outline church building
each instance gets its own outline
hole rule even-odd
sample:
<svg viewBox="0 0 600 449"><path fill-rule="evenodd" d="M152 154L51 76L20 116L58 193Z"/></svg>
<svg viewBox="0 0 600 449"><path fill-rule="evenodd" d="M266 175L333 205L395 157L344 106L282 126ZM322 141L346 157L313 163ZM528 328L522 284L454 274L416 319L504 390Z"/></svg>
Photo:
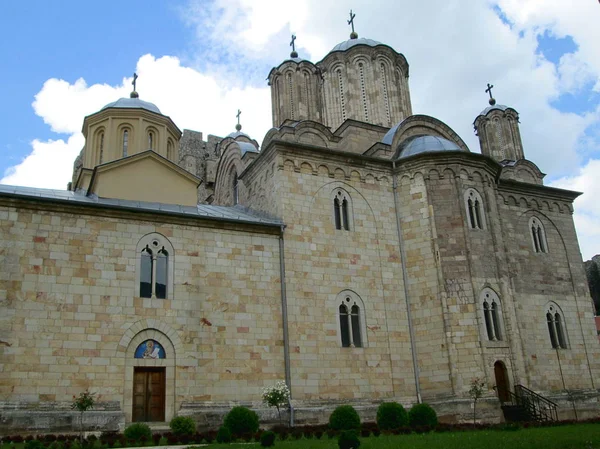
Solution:
<svg viewBox="0 0 600 449"><path fill-rule="evenodd" d="M461 137L437 117L412 114L408 60L390 46L354 34L336 46L319 63L299 58L295 51L269 73L273 126L259 144L238 127L225 138L184 130L135 91L83 119L85 145L75 163L67 191L0 185L0 434L70 430L79 422L70 408L73 396L87 389L97 395L97 406L85 415L86 425L99 429L116 429L132 422L166 422L178 415L193 416L202 428L219 425L223 414L238 403L256 409L264 423L276 417L261 401L262 389L284 379L293 395L287 417L294 424L325 422L336 405L350 404L371 421L380 402L430 403L444 421L472 420L471 381L481 378L486 391L477 408L481 419L498 422L504 419L502 407L519 394L538 394L560 419L600 415L600 348L593 320L594 313L573 221L573 202L580 193L544 186L544 175L527 156L520 137L519 113L513 107L496 104L489 84L489 107L472 113L480 149L469 149Z"/></svg>

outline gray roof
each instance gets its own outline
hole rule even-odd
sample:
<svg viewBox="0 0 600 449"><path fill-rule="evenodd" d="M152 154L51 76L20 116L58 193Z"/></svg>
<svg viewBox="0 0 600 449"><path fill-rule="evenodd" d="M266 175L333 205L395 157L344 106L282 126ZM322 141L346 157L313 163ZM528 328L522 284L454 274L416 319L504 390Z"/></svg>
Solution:
<svg viewBox="0 0 600 449"><path fill-rule="evenodd" d="M510 106L495 104L497 105L490 106L486 108L478 115L483 116L484 116L488 113L493 110L499 110L504 111L510 108L508 107Z"/></svg>
<svg viewBox="0 0 600 449"><path fill-rule="evenodd" d="M227 135L226 137L235 139L240 136L247 137L249 140L250 138L247 134L240 131L236 131Z"/></svg>
<svg viewBox="0 0 600 449"><path fill-rule="evenodd" d="M386 133L381 141L383 143L388 144L386 145L391 145L393 140L394 135L399 127L403 122L405 120L402 120L395 125Z"/></svg>
<svg viewBox="0 0 600 449"><path fill-rule="evenodd" d="M340 43L335 46L331 51L332 52L341 51L345 51L354 46L359 45L365 45L369 46L374 47L378 45L385 45L380 42L371 39L365 38L357 38L355 39L350 39L346 41Z"/></svg>
<svg viewBox="0 0 600 449"><path fill-rule="evenodd" d="M399 144L394 157L396 159L404 158L418 154L433 152L452 151L464 151L457 145L449 140L436 136L424 135L410 137Z"/></svg>
<svg viewBox="0 0 600 449"><path fill-rule="evenodd" d="M6 185L0 184L0 196L14 197L74 205L101 207L109 209L118 209L149 213L153 213L192 217L203 219L230 221L271 226L282 226L282 220L264 217L257 212L238 206L234 207L207 205L187 206L117 199L99 198L94 195L88 196L80 192Z"/></svg>
<svg viewBox="0 0 600 449"><path fill-rule="evenodd" d="M259 152L257 148L252 144L247 142L236 142L239 146L241 150L242 156L249 152L253 153L257 153Z"/></svg>
<svg viewBox="0 0 600 449"><path fill-rule="evenodd" d="M145 109L158 114L161 114L160 110L155 104L141 100L138 98L120 98L119 100L110 103L104 106L102 110L109 108L134 108Z"/></svg>

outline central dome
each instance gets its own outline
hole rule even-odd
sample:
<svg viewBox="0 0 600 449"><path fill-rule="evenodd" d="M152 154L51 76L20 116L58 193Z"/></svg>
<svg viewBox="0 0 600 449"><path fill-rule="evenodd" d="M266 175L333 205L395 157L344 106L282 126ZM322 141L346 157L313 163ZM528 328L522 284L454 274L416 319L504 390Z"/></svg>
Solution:
<svg viewBox="0 0 600 449"><path fill-rule="evenodd" d="M345 51L354 46L359 45L365 45L373 47L380 45L385 45L380 42L371 39L365 38L358 38L354 39L350 39L346 41L340 43L335 46L331 51L332 52L341 51Z"/></svg>
<svg viewBox="0 0 600 449"><path fill-rule="evenodd" d="M429 135L419 135L410 137L399 144L395 154L394 159L400 159L423 153L449 151L463 151L457 144L441 137Z"/></svg>
<svg viewBox="0 0 600 449"><path fill-rule="evenodd" d="M143 109L159 114L161 114L160 110L155 104L141 100L138 98L121 98L118 100L110 103L104 106L102 110L110 108L136 108Z"/></svg>

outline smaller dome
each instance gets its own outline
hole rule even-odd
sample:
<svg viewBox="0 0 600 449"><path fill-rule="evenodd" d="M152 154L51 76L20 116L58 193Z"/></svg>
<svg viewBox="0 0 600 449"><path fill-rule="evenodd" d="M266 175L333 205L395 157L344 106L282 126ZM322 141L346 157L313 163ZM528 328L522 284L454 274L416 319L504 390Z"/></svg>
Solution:
<svg viewBox="0 0 600 449"><path fill-rule="evenodd" d="M155 104L141 100L138 98L120 98L119 100L110 103L104 106L101 110L112 108L129 108L134 109L136 108L148 110L157 114L161 114L160 110Z"/></svg>
<svg viewBox="0 0 600 449"><path fill-rule="evenodd" d="M400 159L423 153L449 151L463 151L457 144L439 136L423 135L419 135L410 137L399 144L395 154L394 159Z"/></svg>
<svg viewBox="0 0 600 449"><path fill-rule="evenodd" d="M330 53L338 51L345 51L354 46L359 45L365 45L373 47L380 45L385 45L380 42L371 39L365 38L358 38L354 39L350 39L346 41L342 42L338 44L332 49Z"/></svg>
<svg viewBox="0 0 600 449"><path fill-rule="evenodd" d="M480 116L484 116L488 113L493 110L499 110L504 111L508 109L509 109L509 107L505 105L501 105L495 104L497 105L490 106L484 109L479 115Z"/></svg>
<svg viewBox="0 0 600 449"><path fill-rule="evenodd" d="M250 138L247 134L240 131L235 131L237 132L233 132L227 135L226 138L231 138L235 140L238 137L242 136L247 138L250 139Z"/></svg>

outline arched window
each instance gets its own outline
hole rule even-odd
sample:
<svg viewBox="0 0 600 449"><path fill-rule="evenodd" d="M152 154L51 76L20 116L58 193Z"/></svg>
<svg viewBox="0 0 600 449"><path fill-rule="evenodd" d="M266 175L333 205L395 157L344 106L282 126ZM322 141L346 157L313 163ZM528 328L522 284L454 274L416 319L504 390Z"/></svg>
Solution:
<svg viewBox="0 0 600 449"><path fill-rule="evenodd" d="M347 231L351 229L351 207L350 198L347 192L341 189L337 189L334 196L333 201L334 215L333 213L335 229L340 230L347 230Z"/></svg>
<svg viewBox="0 0 600 449"><path fill-rule="evenodd" d="M137 245L138 262L137 269L137 283L136 296L144 298L152 298L165 299L172 295L171 293L173 286L173 263L172 259L173 249L169 241L163 236L157 233L153 233L143 237Z"/></svg>
<svg viewBox="0 0 600 449"><path fill-rule="evenodd" d="M529 222L529 227L532 240L533 248L536 253L548 253L548 246L547 242L544 228L540 220L536 217L532 217Z"/></svg>
<svg viewBox="0 0 600 449"><path fill-rule="evenodd" d="M155 140L155 136L153 131L149 131L148 134L148 149L153 150L154 150Z"/></svg>
<svg viewBox="0 0 600 449"><path fill-rule="evenodd" d="M551 344L553 349L567 349L568 346L565 327L562 313L556 304L552 303L547 307L546 314L546 320Z"/></svg>
<svg viewBox="0 0 600 449"><path fill-rule="evenodd" d="M97 148L98 165L103 163L104 137L104 133L102 130L98 135Z"/></svg>
<svg viewBox="0 0 600 449"><path fill-rule="evenodd" d="M237 205L239 201L239 185L237 173L234 173L233 182L233 187L232 185L233 191L232 197L233 199L233 205Z"/></svg>
<svg viewBox="0 0 600 449"><path fill-rule="evenodd" d="M173 143L169 138L169 141L167 143L167 159L172 160L173 160L174 155L173 154Z"/></svg>
<svg viewBox="0 0 600 449"><path fill-rule="evenodd" d="M365 339L366 335L366 325L364 319L364 306L361 299L353 292L348 290L340 293L337 299L337 308L340 342L342 347L365 347L366 343Z"/></svg>
<svg viewBox="0 0 600 449"><path fill-rule="evenodd" d="M467 216L468 225L470 229L485 229L484 213L483 202L481 197L478 192L474 189L468 189L465 193L464 199Z"/></svg>
<svg viewBox="0 0 600 449"><path fill-rule="evenodd" d="M336 72L338 79L339 95L340 109L342 121L346 121L346 109L344 92L345 90L343 77L341 69L337 69Z"/></svg>
<svg viewBox="0 0 600 449"><path fill-rule="evenodd" d="M369 112L367 96L366 88L365 75L365 70L364 65L361 61L358 65L359 67L359 75L361 91L361 97L363 105L364 119L367 122L369 122Z"/></svg>
<svg viewBox="0 0 600 449"><path fill-rule="evenodd" d="M124 129L122 135L122 157L126 157L128 156L129 136L129 129Z"/></svg>
<svg viewBox="0 0 600 449"><path fill-rule="evenodd" d="M489 341L503 341L503 336L502 313L500 300L497 294L490 288L485 288L480 295L480 309L483 315L483 320L485 327L485 334Z"/></svg>

